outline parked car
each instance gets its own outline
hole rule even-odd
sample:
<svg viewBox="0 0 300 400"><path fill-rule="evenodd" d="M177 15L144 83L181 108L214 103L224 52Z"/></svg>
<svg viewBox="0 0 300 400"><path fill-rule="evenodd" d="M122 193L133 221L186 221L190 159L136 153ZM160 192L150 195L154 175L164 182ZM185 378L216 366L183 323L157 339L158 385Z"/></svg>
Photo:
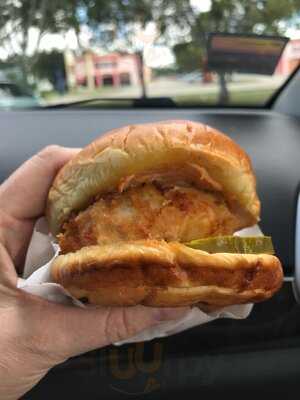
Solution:
<svg viewBox="0 0 300 400"><path fill-rule="evenodd" d="M201 72L197 71L193 71L193 72L185 74L184 74L179 78L182 80L188 83L191 83L202 82L203 76L203 74Z"/></svg>
<svg viewBox="0 0 300 400"><path fill-rule="evenodd" d="M7 81L0 81L0 108L3 109L28 108L32 108L39 107L41 103L39 99L32 93L31 93L29 89L25 89L17 84Z"/></svg>

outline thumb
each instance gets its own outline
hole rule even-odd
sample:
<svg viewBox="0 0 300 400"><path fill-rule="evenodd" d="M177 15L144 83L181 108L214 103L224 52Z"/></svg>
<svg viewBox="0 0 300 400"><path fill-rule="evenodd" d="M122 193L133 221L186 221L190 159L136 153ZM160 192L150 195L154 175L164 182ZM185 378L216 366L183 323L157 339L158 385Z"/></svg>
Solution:
<svg viewBox="0 0 300 400"><path fill-rule="evenodd" d="M55 145L51 145L46 147L23 164L0 186L1 205L5 213L15 218L20 220L36 218L43 214L48 193L50 187L54 178L61 167L79 152L79 149L71 148L67 148Z"/></svg>
<svg viewBox="0 0 300 400"><path fill-rule="evenodd" d="M49 342L55 344L55 349L49 349L51 354L57 356L60 362L70 357L105 346L130 337L140 332L161 322L173 320L180 318L190 309L186 307L170 308L156 308L140 306L128 307L105 307L90 309L83 309L64 306L55 304L56 310L51 312L46 316L48 333L52 336Z"/></svg>

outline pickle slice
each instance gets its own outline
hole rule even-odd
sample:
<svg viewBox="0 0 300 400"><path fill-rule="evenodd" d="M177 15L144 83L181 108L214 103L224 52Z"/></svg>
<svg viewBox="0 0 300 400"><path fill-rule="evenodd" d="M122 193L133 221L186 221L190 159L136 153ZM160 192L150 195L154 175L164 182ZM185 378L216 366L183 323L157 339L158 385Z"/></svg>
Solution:
<svg viewBox="0 0 300 400"><path fill-rule="evenodd" d="M271 237L266 236L250 237L228 236L219 236L217 237L210 237L202 239L194 240L184 244L187 246L196 249L205 251L209 253L232 253L255 254L274 254L274 250Z"/></svg>

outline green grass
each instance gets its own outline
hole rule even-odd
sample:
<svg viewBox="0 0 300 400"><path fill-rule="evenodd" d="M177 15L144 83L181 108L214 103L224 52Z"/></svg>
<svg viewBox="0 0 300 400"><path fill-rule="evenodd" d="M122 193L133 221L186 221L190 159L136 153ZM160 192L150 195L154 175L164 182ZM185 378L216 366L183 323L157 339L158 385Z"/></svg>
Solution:
<svg viewBox="0 0 300 400"><path fill-rule="evenodd" d="M43 97L44 100L49 101L57 101L58 103L63 100L65 101L69 99L70 97L70 101L74 101L74 98L79 101L85 98L100 97L104 97L108 94L111 94L113 89L105 87L106 88L98 88L94 90L89 90L85 88L81 88L73 90L71 90L68 92L62 95L57 92L54 90L40 93L41 97Z"/></svg>
<svg viewBox="0 0 300 400"><path fill-rule="evenodd" d="M273 93L274 89L269 88L265 89L251 89L239 91L231 91L229 95L229 101L228 105L237 106L260 106L264 105ZM70 92L62 96L55 92L48 92L43 95L46 102L55 103L79 101L85 99L102 97L105 98L108 93L111 94L111 88L100 88L94 91L82 90L83 89ZM201 89L199 89L199 94L186 94L173 97L174 100L178 106L193 106L218 105L218 92L210 93L201 93ZM87 104L87 106L102 107L100 106L113 107L130 107L131 103L130 101L109 101L108 99L105 101L95 101ZM118 91L114 97L118 97Z"/></svg>
<svg viewBox="0 0 300 400"><path fill-rule="evenodd" d="M240 105L264 105L270 97L274 92L274 89L261 89L259 90L236 91L230 92L229 99L229 105L239 106ZM205 93L207 94L177 96L174 99L179 106L182 105L186 106L189 105L218 105L218 93Z"/></svg>

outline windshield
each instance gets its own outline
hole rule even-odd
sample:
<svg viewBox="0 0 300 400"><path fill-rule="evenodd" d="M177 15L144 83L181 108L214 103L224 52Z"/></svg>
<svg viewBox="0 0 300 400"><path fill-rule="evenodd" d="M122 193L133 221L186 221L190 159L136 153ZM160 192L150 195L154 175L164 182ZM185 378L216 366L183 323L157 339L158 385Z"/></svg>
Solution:
<svg viewBox="0 0 300 400"><path fill-rule="evenodd" d="M0 0L0 108L5 109L61 105L126 107L139 105L174 106L264 106L275 92L286 80L300 63L300 17L298 0L257 1L239 0L76 0L70 1Z"/></svg>

